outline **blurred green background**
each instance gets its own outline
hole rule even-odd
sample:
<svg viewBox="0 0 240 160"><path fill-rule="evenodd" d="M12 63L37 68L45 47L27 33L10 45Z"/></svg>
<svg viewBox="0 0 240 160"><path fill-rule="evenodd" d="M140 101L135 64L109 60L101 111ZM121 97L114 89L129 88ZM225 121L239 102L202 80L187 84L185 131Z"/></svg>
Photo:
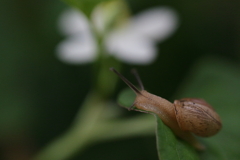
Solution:
<svg viewBox="0 0 240 160"><path fill-rule="evenodd" d="M57 21L60 13L68 6L61 1L55 0L47 1L13 0L9 1L3 0L0 4L0 131L0 159L7 160L24 160L29 158L67 130L74 118L90 87L91 77L91 64L74 66L62 63L55 57L55 47L64 37L59 34L57 27ZM169 6L175 9L179 15L180 23L178 30L168 39L159 45L161 51L153 64L145 66L125 64L122 73L135 83L134 78L128 70L135 67L139 72L147 90L170 100L178 99L187 96L204 98L212 104L223 118L223 124L228 125L217 138L211 141L224 145L217 140L225 136L224 142L228 142L225 148L230 148L229 154L233 155L232 159L240 157L237 147L240 139L237 134L240 128L237 123L240 119L240 69L240 1L228 0L183 1L129 0L129 4L133 14L154 6ZM133 137L98 143L87 148L83 154L74 156L73 160L78 159L133 160L157 159L155 135L147 137ZM119 83L118 90L111 98L115 99L120 90L126 87L124 83ZM122 109L122 116L133 116L140 113L129 112Z"/></svg>

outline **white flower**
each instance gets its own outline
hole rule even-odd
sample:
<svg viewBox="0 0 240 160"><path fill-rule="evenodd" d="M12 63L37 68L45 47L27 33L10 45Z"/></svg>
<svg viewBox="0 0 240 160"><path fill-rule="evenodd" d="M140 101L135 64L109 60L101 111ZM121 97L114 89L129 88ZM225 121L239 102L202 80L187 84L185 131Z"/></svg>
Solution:
<svg viewBox="0 0 240 160"><path fill-rule="evenodd" d="M177 26L177 16L175 12L171 9L166 7L160 7L148 10L133 17L123 25L112 30L107 33L104 32L104 45L108 53L113 56L121 60L129 63L140 64L147 64L152 62L156 58L157 52L156 43L164 40L170 36L176 30ZM94 36L93 32L90 31L93 26L98 31L102 31L104 30L102 22L106 21L98 8L95 13L92 14L92 20L90 23L83 13L73 9L65 11L60 18L60 28L63 34L69 36L57 46L57 54L59 58L65 62L70 63L78 64L90 62L96 59L98 50L97 43Z"/></svg>

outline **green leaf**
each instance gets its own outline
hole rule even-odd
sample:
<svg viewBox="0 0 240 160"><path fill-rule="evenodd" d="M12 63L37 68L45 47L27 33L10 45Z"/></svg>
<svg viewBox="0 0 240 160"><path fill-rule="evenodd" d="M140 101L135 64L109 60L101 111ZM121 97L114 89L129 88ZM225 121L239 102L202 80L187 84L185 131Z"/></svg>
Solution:
<svg viewBox="0 0 240 160"><path fill-rule="evenodd" d="M157 120L157 135L156 133L158 150L159 159L164 160L198 160L199 158L199 157L194 148L190 146L185 142L176 138L176 137L173 133L162 121L157 115L155 115Z"/></svg>
<svg viewBox="0 0 240 160"><path fill-rule="evenodd" d="M239 159L240 155L239 149L240 147L240 135L239 137L240 129L239 125L240 117L239 115L240 111L240 69L239 64L234 64L234 62L227 61L227 60L214 57L205 57L194 66L193 66L189 76L179 90L178 95L176 98L177 99L184 97L195 97L202 98L209 102L215 109L219 114L221 118L223 126L222 130L216 135L212 137L208 138L202 138L207 147L206 151L201 154L201 159L205 160L234 159Z"/></svg>
<svg viewBox="0 0 240 160"><path fill-rule="evenodd" d="M62 0L64 1L68 4L72 6L73 7L77 8L84 12L87 16L90 16L90 14L94 7L99 3L104 1L108 1L106 0Z"/></svg>

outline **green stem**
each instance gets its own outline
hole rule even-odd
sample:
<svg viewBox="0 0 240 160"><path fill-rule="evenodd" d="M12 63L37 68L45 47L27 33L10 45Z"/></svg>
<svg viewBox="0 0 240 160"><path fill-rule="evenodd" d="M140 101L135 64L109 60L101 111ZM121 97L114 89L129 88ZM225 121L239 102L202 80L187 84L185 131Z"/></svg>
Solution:
<svg viewBox="0 0 240 160"><path fill-rule="evenodd" d="M49 145L39 154L38 154L34 160L63 160L68 159L76 153L82 153L86 147L94 142L113 139L116 138L121 138L129 136L144 135L152 135L154 132L154 127L153 118L150 118L151 115L144 114L140 116L133 118L125 120L117 120L107 119L103 115L104 110L107 105L107 101L102 101L97 94L91 93L86 99L81 110L77 115L73 125L67 132L54 141Z"/></svg>
<svg viewBox="0 0 240 160"><path fill-rule="evenodd" d="M43 150L35 159L36 160L63 160L68 158L73 155L76 151L81 152L85 147L87 145L91 142L92 135L92 131L93 129L101 118L102 111L104 110L106 102L105 102L98 98L99 97L95 93L91 93L86 99L86 100L81 109L78 113L76 117L75 121L72 127L64 134L54 141Z"/></svg>
<svg viewBox="0 0 240 160"><path fill-rule="evenodd" d="M94 133L96 133L94 136L95 141L101 141L114 139L127 137L134 136L139 136L154 135L156 124L154 123L154 119L155 120L153 116L149 114L143 114L141 115L133 118L123 119L113 120L109 120L99 124L96 127Z"/></svg>
<svg viewBox="0 0 240 160"><path fill-rule="evenodd" d="M44 149L35 159L36 160L63 160L68 158L75 154L74 153L83 151L83 150L89 142L89 136L87 132L78 132L75 130L69 130L67 133L57 139Z"/></svg>

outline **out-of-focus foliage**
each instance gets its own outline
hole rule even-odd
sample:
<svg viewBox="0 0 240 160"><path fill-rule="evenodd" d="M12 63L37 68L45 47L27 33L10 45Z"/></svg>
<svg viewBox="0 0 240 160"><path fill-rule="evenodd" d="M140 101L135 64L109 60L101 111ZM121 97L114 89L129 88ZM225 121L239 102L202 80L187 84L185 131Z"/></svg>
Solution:
<svg viewBox="0 0 240 160"><path fill-rule="evenodd" d="M11 1L0 1L0 83L0 144L1 152L0 159L18 159L22 157L26 159L47 145L53 139L65 132L71 124L79 107L86 96L91 83L91 65L71 66L58 61L55 55L55 46L63 39L57 30L57 20L60 13L69 6L58 0L47 1L13 0ZM202 159L212 159L217 156L213 152L217 153L219 158L232 159L239 159L239 117L239 72L240 38L239 23L240 5L238 1L165 1L150 0L146 1L128 0L134 14L150 7L166 5L174 8L179 13L180 21L180 26L176 34L161 44L160 52L155 62L148 66L135 66L125 65L124 69L126 77L133 81L132 76L127 71L134 67L138 69L147 90L168 99L187 97L200 97L205 99L216 108L222 118L223 124L223 129L217 136L202 140L211 151L211 153L205 152L201 154ZM128 159L157 159L157 155L154 136L111 140L90 146L80 155L76 155L71 159L103 159L108 160L113 159L117 160ZM122 109L122 117L128 117L143 113L128 112ZM95 1L84 0L86 12L90 12L92 5L87 5ZM124 88L125 84L119 83L118 89ZM211 55L213 57L202 59L207 55ZM119 91L117 89L113 99Z"/></svg>
<svg viewBox="0 0 240 160"><path fill-rule="evenodd" d="M136 97L136 94L130 89L126 89L124 90L120 93L118 97L118 101L119 105L127 108L131 107L133 105L135 97Z"/></svg>
<svg viewBox="0 0 240 160"><path fill-rule="evenodd" d="M90 16L90 14L93 8L99 3L105 1L110 1L108 0L62 0L65 1L67 3L71 6L75 8L77 8L81 10L88 16Z"/></svg>

